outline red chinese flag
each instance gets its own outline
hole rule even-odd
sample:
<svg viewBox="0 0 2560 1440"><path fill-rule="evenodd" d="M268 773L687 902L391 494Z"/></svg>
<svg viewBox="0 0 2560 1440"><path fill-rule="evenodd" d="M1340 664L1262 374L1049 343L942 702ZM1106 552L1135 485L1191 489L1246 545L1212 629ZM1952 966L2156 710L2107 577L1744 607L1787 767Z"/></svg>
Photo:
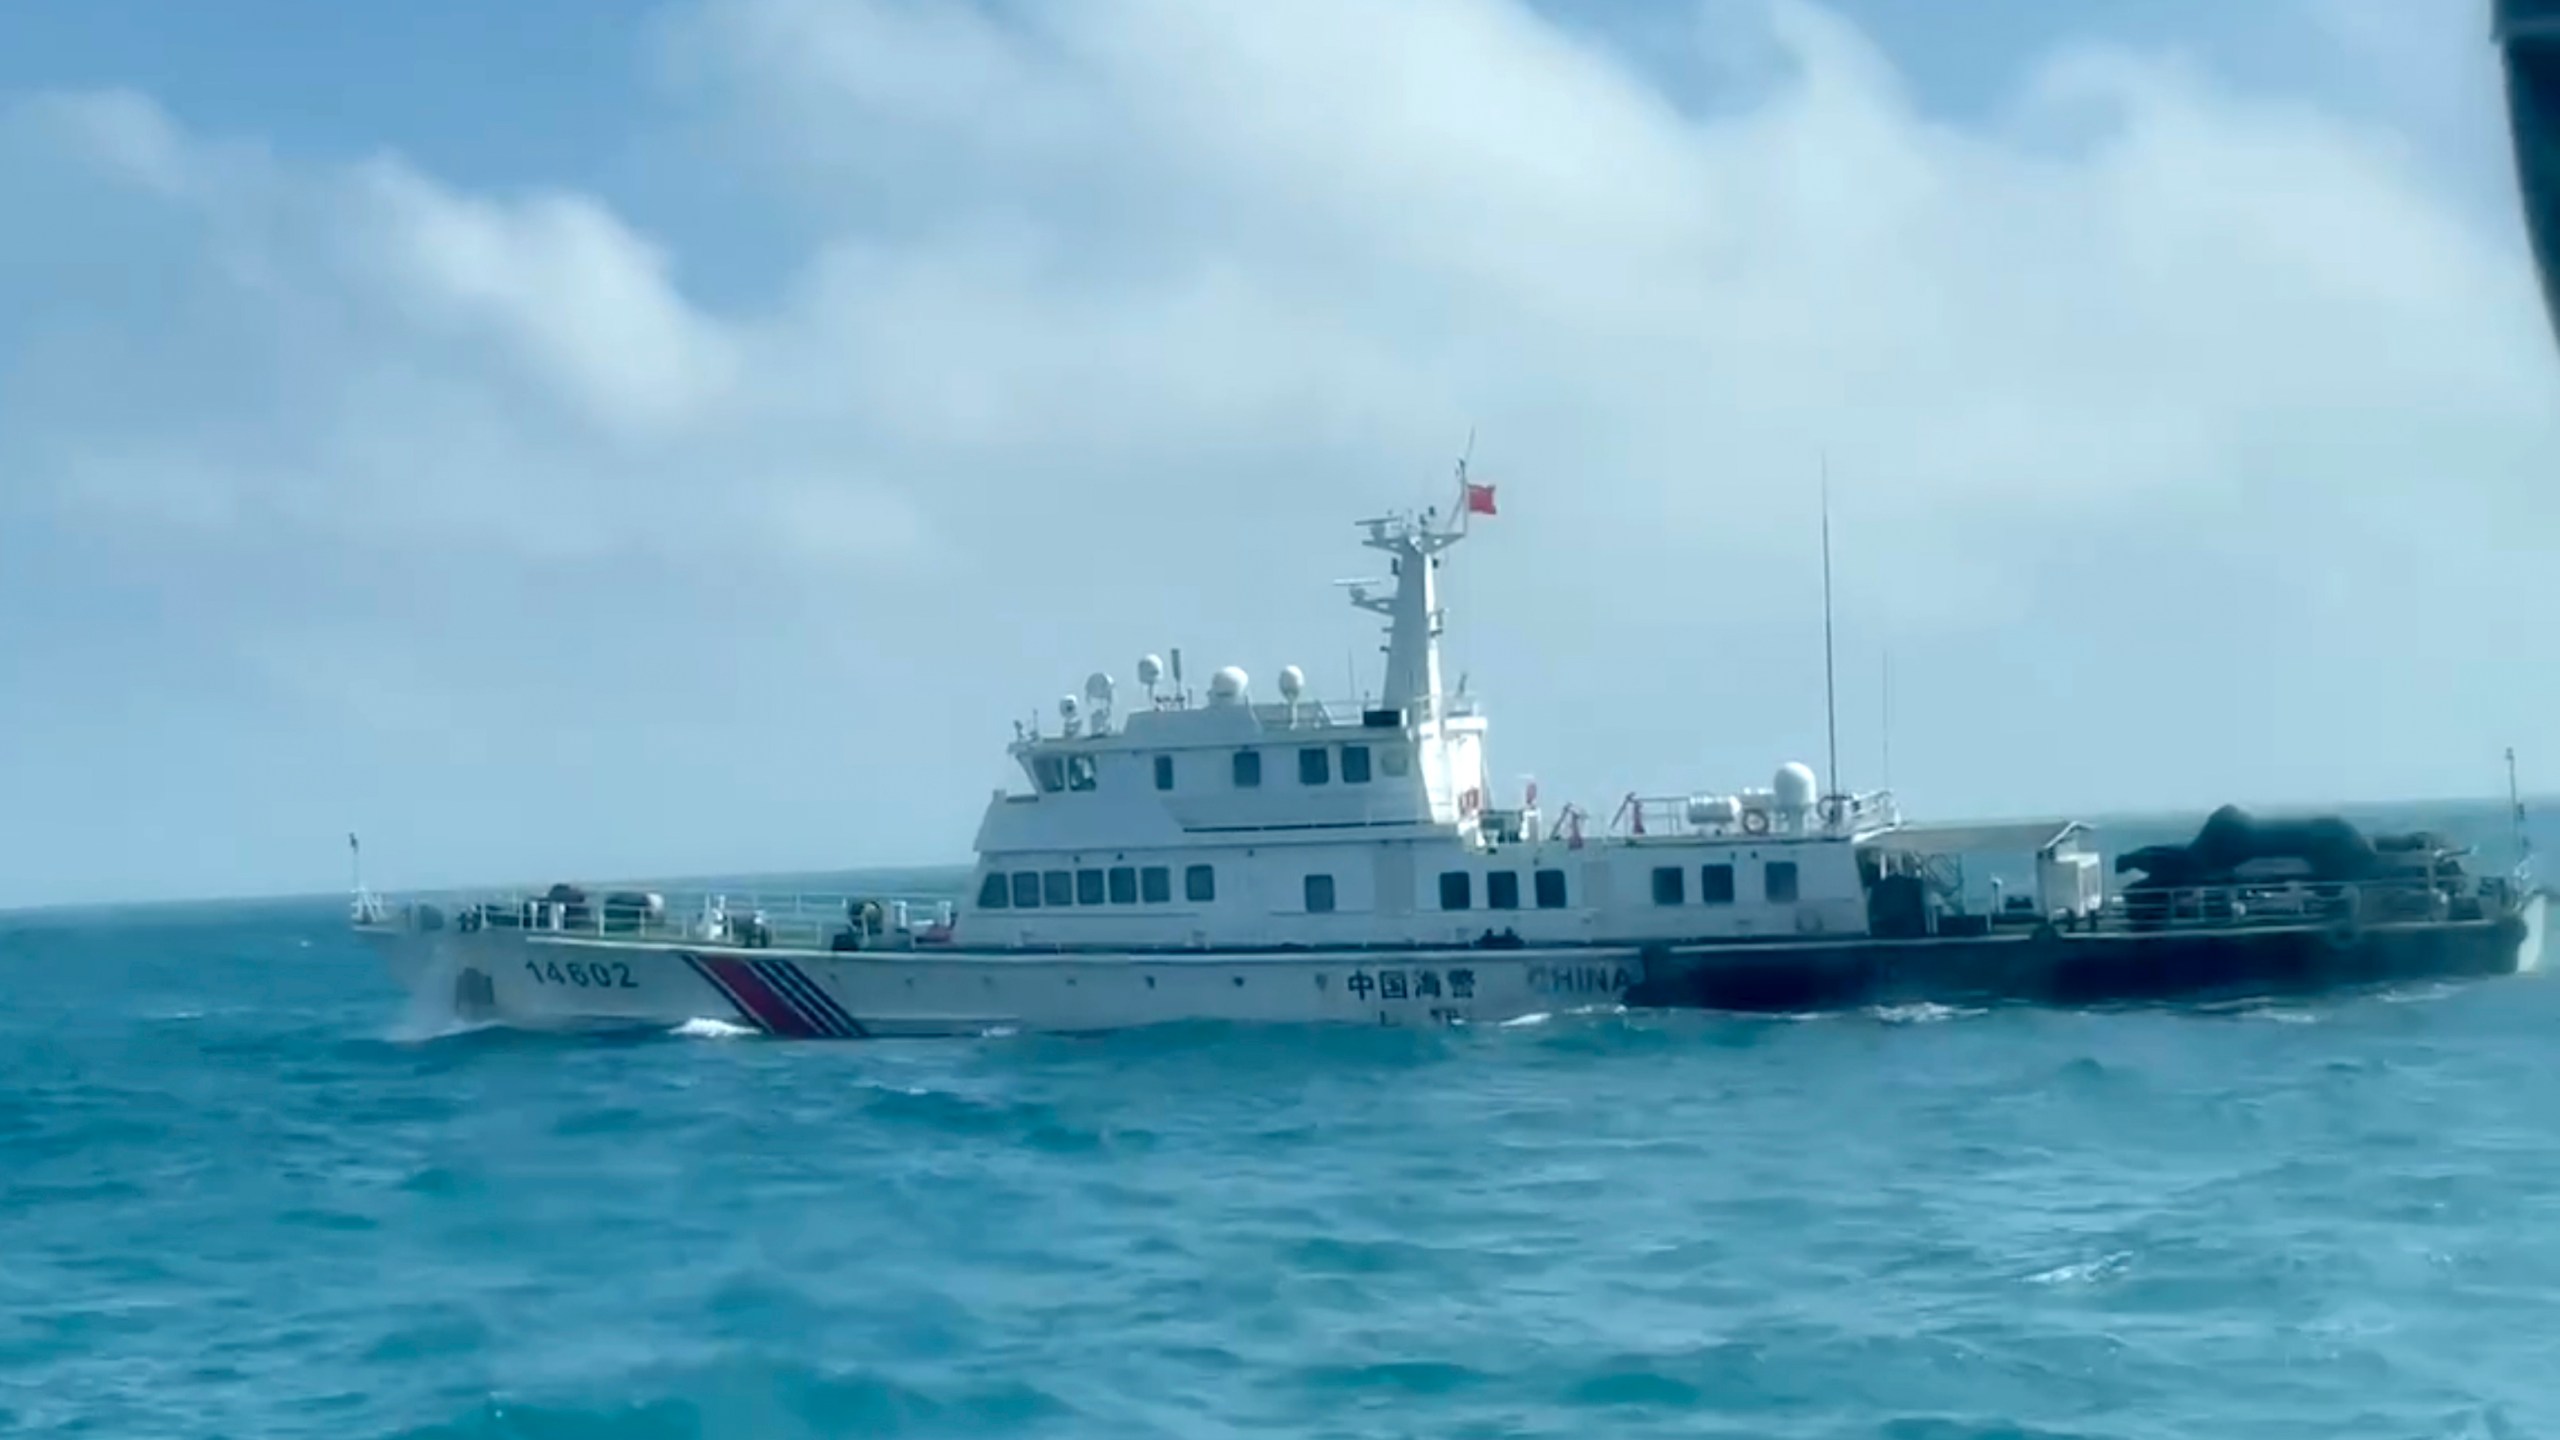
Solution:
<svg viewBox="0 0 2560 1440"><path fill-rule="evenodd" d="M1493 486L1470 483L1465 484L1465 504L1468 512L1477 514L1496 515L1495 491Z"/></svg>

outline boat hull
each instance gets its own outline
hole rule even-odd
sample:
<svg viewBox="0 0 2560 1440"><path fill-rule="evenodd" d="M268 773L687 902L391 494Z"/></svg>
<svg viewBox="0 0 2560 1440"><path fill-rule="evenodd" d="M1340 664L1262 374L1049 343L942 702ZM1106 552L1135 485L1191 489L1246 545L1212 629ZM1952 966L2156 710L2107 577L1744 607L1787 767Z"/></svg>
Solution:
<svg viewBox="0 0 2560 1440"><path fill-rule="evenodd" d="M2300 925L2176 931L2016 932L1957 938L1780 942L1760 945L1077 954L936 950L841 952L602 939L550 931L363 929L401 985L420 1006L447 1009L455 1020L536 1029L667 1027L709 1019L783 1037L840 1039L1026 1032L1088 1033L1194 1021L1383 1026L1495 1023L1564 1010L1611 1006L1786 1013L1913 1003L2103 1004L2290 993L2519 974L2541 969L2547 896L2538 890L2489 919L2392 923L2351 931Z"/></svg>
<svg viewBox="0 0 2560 1440"><path fill-rule="evenodd" d="M2422 981L2476 979L2540 970L2548 896L2537 890L2500 914L2477 920L2392 923L2349 930L2318 926L2238 927L2223 930L2034 932L1969 937L1753 947L1709 947L1647 954L1644 979L1626 998L1634 1006L1784 1013L1910 1003L2017 1003L2064 1005L2188 1001L2248 995L2298 994Z"/></svg>
<svg viewBox="0 0 2560 1440"><path fill-rule="evenodd" d="M1499 949L1479 948L1375 952L1026 955L948 950L840 952L612 941L522 930L428 931L365 929L399 985L423 1008L448 1008L457 1022L531 1029L663 1028L709 1019L787 1038L845 1039L1025 1032L1086 1033L1192 1021L1405 1026L1500 1022L1559 1010L1619 1004L1642 977L1636 948Z"/></svg>

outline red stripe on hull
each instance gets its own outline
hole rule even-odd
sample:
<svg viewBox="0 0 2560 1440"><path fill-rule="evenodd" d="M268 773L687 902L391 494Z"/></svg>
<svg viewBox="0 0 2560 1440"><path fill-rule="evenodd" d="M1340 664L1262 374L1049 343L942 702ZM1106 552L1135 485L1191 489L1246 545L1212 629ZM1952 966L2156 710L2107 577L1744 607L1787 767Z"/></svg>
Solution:
<svg viewBox="0 0 2560 1440"><path fill-rule="evenodd" d="M741 1006L746 1008L756 1023L769 1032L791 1038L814 1038L823 1033L795 1007L778 994L747 964L733 957L707 956L699 957Z"/></svg>

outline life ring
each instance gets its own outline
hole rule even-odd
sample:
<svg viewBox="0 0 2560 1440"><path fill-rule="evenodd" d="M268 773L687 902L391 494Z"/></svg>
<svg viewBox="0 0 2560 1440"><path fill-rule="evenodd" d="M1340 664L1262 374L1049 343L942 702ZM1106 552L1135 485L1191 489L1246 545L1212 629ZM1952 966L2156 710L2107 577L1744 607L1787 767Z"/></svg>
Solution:
<svg viewBox="0 0 2560 1440"><path fill-rule="evenodd" d="M1838 796L1822 799L1817 808L1817 813L1823 825L1827 828L1835 828L1843 822L1847 813L1846 802Z"/></svg>
<svg viewBox="0 0 2560 1440"><path fill-rule="evenodd" d="M1760 835L1768 833L1771 823L1770 817L1767 811L1759 809L1750 809L1743 812L1741 823L1744 831L1749 834Z"/></svg>
<svg viewBox="0 0 2560 1440"><path fill-rule="evenodd" d="M2351 911L2333 920L2321 930L2322 939L2331 950L2342 952L2354 949L2361 941L2361 926L2359 917Z"/></svg>
<svg viewBox="0 0 2560 1440"><path fill-rule="evenodd" d="M1481 807L1482 799L1480 788L1471 787L1461 793L1459 801L1460 813L1469 815L1476 814Z"/></svg>

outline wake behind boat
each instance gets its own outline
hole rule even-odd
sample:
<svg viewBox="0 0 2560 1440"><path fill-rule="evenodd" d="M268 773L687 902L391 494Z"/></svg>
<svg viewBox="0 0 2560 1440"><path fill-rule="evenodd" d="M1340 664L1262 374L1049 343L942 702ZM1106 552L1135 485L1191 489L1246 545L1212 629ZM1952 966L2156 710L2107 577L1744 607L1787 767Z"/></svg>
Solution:
<svg viewBox="0 0 2560 1440"><path fill-rule="evenodd" d="M2264 824L2220 811L2195 843L2121 856L2142 877L2111 895L2086 823L1932 827L1905 821L1888 792L1826 793L1808 765L1784 763L1767 786L1722 794L1625 797L1601 834L1570 804L1549 825L1533 786L1504 807L1488 782L1488 717L1441 678L1438 569L1495 497L1461 470L1455 506L1362 520L1363 544L1390 557L1392 579L1352 587L1352 604L1386 620L1386 667L1380 694L1351 704L1312 699L1293 665L1264 702L1239 667L1217 669L1196 704L1177 651L1137 663L1143 699L1121 715L1117 685L1101 672L1059 703L1055 726L1018 723L1010 750L1024 785L988 802L969 887L955 904L876 896L681 896L556 885L541 893L384 898L358 887L353 923L407 989L468 1019L537 1028L675 1024L719 1017L778 1036L827 1038L1105 1030L1191 1020L1392 1025L1495 1022L1563 1009L1628 1004L1762 1010L1925 1001L2021 999L2070 1003L2514 972L2538 967L2546 897L2523 874L2472 876L2463 850L2432 835L2367 837L2339 820ZM2025 884L1977 909L1966 862L2015 867Z"/></svg>

